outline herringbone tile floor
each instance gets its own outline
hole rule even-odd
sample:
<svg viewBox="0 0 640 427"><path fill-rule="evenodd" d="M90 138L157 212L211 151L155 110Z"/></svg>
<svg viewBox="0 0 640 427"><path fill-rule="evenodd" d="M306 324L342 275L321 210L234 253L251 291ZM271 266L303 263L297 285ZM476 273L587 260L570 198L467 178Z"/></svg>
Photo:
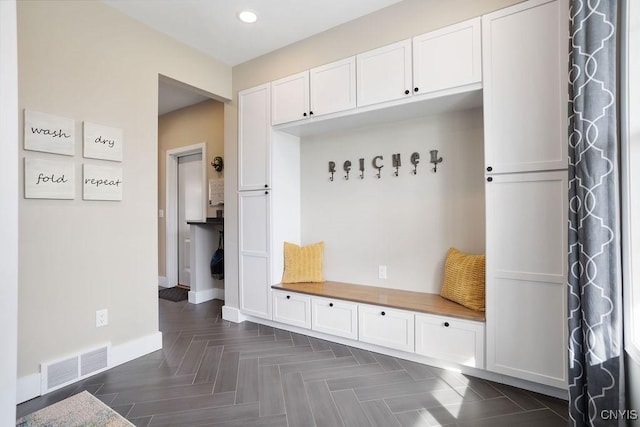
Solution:
<svg viewBox="0 0 640 427"><path fill-rule="evenodd" d="M88 390L138 426L379 426L541 426L567 426L567 402L449 371L251 323L234 324L221 320L221 301L212 301L197 305L160 299L160 328L163 333L163 349L47 395L18 405L18 418L83 390Z"/></svg>

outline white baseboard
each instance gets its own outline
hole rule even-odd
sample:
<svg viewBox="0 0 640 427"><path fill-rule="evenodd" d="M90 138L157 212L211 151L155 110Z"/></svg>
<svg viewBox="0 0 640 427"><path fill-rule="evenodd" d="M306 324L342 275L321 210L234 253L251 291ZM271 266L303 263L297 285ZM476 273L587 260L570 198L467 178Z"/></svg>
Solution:
<svg viewBox="0 0 640 427"><path fill-rule="evenodd" d="M158 279L158 286L164 287L168 287L168 281L167 277L163 276L159 276Z"/></svg>
<svg viewBox="0 0 640 427"><path fill-rule="evenodd" d="M235 323L241 323L248 319L247 317L241 313L239 309L225 305L222 308L222 316L223 320L226 320Z"/></svg>
<svg viewBox="0 0 640 427"><path fill-rule="evenodd" d="M189 291L188 295L188 299L190 303L197 304L211 300L215 299L224 300L224 289L214 288L201 291Z"/></svg>
<svg viewBox="0 0 640 427"><path fill-rule="evenodd" d="M162 348L162 332L158 332L118 345L112 346L109 361L109 369L160 349ZM18 404L37 397L41 395L41 384L42 376L40 372L22 377L17 380L16 400ZM87 377L78 378L81 380L87 378Z"/></svg>
<svg viewBox="0 0 640 427"><path fill-rule="evenodd" d="M135 339L118 345L112 346L111 353L110 368L114 367L153 352L162 348L162 333L158 331L152 334Z"/></svg>

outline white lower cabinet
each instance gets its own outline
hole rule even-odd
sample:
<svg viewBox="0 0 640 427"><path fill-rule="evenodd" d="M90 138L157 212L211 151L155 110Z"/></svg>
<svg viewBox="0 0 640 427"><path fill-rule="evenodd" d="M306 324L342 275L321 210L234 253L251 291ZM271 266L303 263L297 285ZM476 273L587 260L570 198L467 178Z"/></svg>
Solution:
<svg viewBox="0 0 640 427"><path fill-rule="evenodd" d="M312 330L355 340L358 340L358 305L354 303L333 299L314 297L311 300L312 321L311 324Z"/></svg>
<svg viewBox="0 0 640 427"><path fill-rule="evenodd" d="M283 323L308 329L311 329L311 301L310 297L302 294L289 292L273 291L273 320Z"/></svg>
<svg viewBox="0 0 640 427"><path fill-rule="evenodd" d="M335 336L407 352L414 352L419 355L480 369L485 369L485 323L439 315L428 314L346 301L342 299L313 296L280 290L273 290L273 320L279 322Z"/></svg>
<svg viewBox="0 0 640 427"><path fill-rule="evenodd" d="M415 352L421 355L483 369L484 365L484 323L464 320L436 315L416 314L415 319L416 337Z"/></svg>
<svg viewBox="0 0 640 427"><path fill-rule="evenodd" d="M414 352L414 313L384 307L365 305L359 305L358 316L359 340L368 343L409 352Z"/></svg>

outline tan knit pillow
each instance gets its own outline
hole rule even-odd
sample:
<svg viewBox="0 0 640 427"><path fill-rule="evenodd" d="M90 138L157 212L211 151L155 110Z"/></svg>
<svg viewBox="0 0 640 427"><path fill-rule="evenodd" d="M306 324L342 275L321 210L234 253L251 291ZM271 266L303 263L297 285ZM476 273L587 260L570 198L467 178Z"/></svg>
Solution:
<svg viewBox="0 0 640 427"><path fill-rule="evenodd" d="M441 292L441 296L474 310L485 311L485 272L486 268L485 255L468 255L454 248L450 248L448 252L445 264L445 270L444 281Z"/></svg>
<svg viewBox="0 0 640 427"><path fill-rule="evenodd" d="M324 242L320 242L302 247L292 243L284 242L284 271L282 283L322 282L324 282L323 269L323 256Z"/></svg>

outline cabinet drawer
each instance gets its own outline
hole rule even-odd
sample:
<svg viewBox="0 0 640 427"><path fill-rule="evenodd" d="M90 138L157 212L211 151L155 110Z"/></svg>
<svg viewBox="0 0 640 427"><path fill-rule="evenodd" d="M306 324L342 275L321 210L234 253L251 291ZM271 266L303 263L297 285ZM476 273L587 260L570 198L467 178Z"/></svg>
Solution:
<svg viewBox="0 0 640 427"><path fill-rule="evenodd" d="M294 293L275 291L273 293L273 320L279 322L310 329L311 327L311 314L310 297L308 296Z"/></svg>
<svg viewBox="0 0 640 427"><path fill-rule="evenodd" d="M313 330L356 340L358 338L357 317L357 304L334 299L320 298L315 297L311 299L312 309L312 328Z"/></svg>
<svg viewBox="0 0 640 427"><path fill-rule="evenodd" d="M377 306L364 305L360 305L358 309L358 320L359 340L365 342L391 348L410 352L414 352L414 314L409 312Z"/></svg>
<svg viewBox="0 0 640 427"><path fill-rule="evenodd" d="M484 368L484 324L480 322L467 321L453 318L431 315L416 314L416 345L415 352L418 354L478 368Z"/></svg>

